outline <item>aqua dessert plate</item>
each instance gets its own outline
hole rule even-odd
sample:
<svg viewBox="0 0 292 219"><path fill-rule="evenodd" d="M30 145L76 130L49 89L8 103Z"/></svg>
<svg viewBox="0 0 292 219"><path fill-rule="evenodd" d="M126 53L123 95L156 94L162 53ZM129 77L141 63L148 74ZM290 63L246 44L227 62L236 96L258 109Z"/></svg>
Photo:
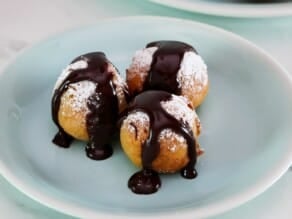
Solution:
<svg viewBox="0 0 292 219"><path fill-rule="evenodd" d="M264 191L282 176L292 162L292 85L291 76L269 55L255 45L236 35L208 25L189 21L168 18L152 17L129 17L102 21L94 25L62 33L43 41L24 51L13 60L0 75L0 173L14 186L33 199L61 212L81 218L177 218L199 218L212 216L235 207L253 198ZM84 152L84 143L76 142L68 149L57 147L51 141L57 129L51 119L51 97L54 84L62 69L76 56L92 51L103 51L118 68L123 76L135 51L145 46L148 42L161 39L178 40L192 44L204 59L208 67L210 83L210 91L205 101L198 111L203 127L200 142L206 153L200 158L196 166L199 176L193 180L186 180L176 174L162 176L162 188L154 195L137 195L128 190L127 183L130 176L139 169L132 165L121 150L118 139L113 139L114 153L111 158L103 161L94 161L87 158Z"/></svg>

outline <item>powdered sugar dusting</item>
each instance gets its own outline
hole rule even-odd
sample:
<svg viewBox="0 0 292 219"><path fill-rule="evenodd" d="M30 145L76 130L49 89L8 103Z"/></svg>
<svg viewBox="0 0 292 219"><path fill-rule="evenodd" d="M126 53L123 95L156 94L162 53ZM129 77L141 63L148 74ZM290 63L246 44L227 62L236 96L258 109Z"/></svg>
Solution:
<svg viewBox="0 0 292 219"><path fill-rule="evenodd" d="M137 112L130 113L127 117L123 122L123 126L124 124L128 130L132 133L136 133L137 132L136 127L141 127L148 128L150 123L150 119L148 115L146 113L139 111L135 111Z"/></svg>
<svg viewBox="0 0 292 219"><path fill-rule="evenodd" d="M187 52L185 53L181 63L180 68L177 75L177 79L180 87L187 89L195 88L197 91L201 91L204 86L207 85L208 81L207 67L203 60L199 55L194 52L190 51L192 52Z"/></svg>
<svg viewBox="0 0 292 219"><path fill-rule="evenodd" d="M137 112L131 113L129 114L127 118L123 121L123 125L125 125L128 131L136 135L138 139L139 137L139 133L143 128L147 130L148 128L149 130L150 121L149 117L146 113L139 111L135 111ZM163 139L167 139L171 141L175 140L181 143L184 143L185 141L184 137L176 133L170 129L163 129L159 135L159 141ZM169 151L175 151L177 145L173 144L169 145Z"/></svg>
<svg viewBox="0 0 292 219"><path fill-rule="evenodd" d="M146 78L151 66L153 55L158 48L159 47L148 47L150 48L145 48L141 50L136 51L136 52L132 60L132 62L129 68L128 69L129 72L133 72L140 75L144 81L145 77ZM131 75L129 75L127 76L131 77ZM128 78L130 79L132 78Z"/></svg>
<svg viewBox="0 0 292 219"><path fill-rule="evenodd" d="M72 71L78 70L85 69L88 67L88 63L84 60L81 60L77 61L69 65L63 70L61 74L58 78L54 88L54 90L58 89L59 87Z"/></svg>
<svg viewBox="0 0 292 219"><path fill-rule="evenodd" d="M194 110L193 110L188 106L188 102L186 98L181 96L172 95L172 97L170 100L161 102L162 107L171 115L179 121L181 121L187 124L191 129L195 131L194 135L197 137L200 135L201 129L201 124L199 118ZM174 138L178 140L180 142L185 142L185 140L182 136L177 134L170 129L165 129L161 134L161 138ZM171 147L173 146L170 146L169 150L174 150L176 149ZM195 128L194 126L193 128L194 124L195 122Z"/></svg>
<svg viewBox="0 0 292 219"><path fill-rule="evenodd" d="M180 143L185 143L186 146L186 141L183 136L176 133L170 129L165 129L162 131L161 132L159 136L159 140L160 140L166 139L172 142L177 141ZM169 144L168 146L168 150L172 151L170 152L175 152L178 145L176 144Z"/></svg>
<svg viewBox="0 0 292 219"><path fill-rule="evenodd" d="M113 74L113 83L115 86L115 90L118 100L120 108L124 103L126 103L125 91L127 90L127 85L120 75L119 74L115 67L110 63L109 62L108 68L108 72L112 72Z"/></svg>
<svg viewBox="0 0 292 219"><path fill-rule="evenodd" d="M171 99L167 101L162 101L161 104L165 111L174 117L178 120L183 122L189 125L189 127L196 130L195 136L198 136L200 133L200 121L195 111L188 107L188 103L185 98L180 96L172 95ZM146 113L139 111L135 111L137 112L130 113L123 122L129 132L135 133L138 138L140 129L149 129L150 121L149 117ZM170 141L175 140L184 144L186 141L183 136L176 133L172 130L167 128L167 129L162 130L159 136L159 140L164 139L169 139ZM176 151L176 145L169 145L169 151ZM195 122L196 127L193 126Z"/></svg>
<svg viewBox="0 0 292 219"><path fill-rule="evenodd" d="M185 123L189 125L189 127L192 127L195 119L197 116L196 112L191 109L188 105L186 98L180 96L172 95L172 97L170 100L161 102L162 107L171 115L175 117L176 119Z"/></svg>
<svg viewBox="0 0 292 219"><path fill-rule="evenodd" d="M67 90L66 90L62 96L62 97L61 101L69 105L72 110L73 111L77 113L80 112L84 112L88 114L89 110L87 106L87 101L90 96L95 93L96 85L95 83L88 81L82 81L80 82L74 83L69 85ZM65 111L60 113L65 114ZM97 95L96 98L100 98ZM64 99L67 101L62 101Z"/></svg>

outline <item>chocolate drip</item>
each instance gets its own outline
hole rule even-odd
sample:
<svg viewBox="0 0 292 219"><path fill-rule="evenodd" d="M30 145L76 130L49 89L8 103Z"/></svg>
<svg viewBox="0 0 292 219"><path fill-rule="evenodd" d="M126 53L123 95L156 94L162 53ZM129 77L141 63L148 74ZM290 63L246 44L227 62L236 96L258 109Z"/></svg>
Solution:
<svg viewBox="0 0 292 219"><path fill-rule="evenodd" d="M160 103L163 101L169 101L171 98L171 94L164 91L146 91L135 97L133 101L129 106L125 115L137 111L145 112L150 117L150 132L147 140L142 144L142 162L143 170L133 175L130 179L128 185L133 192L141 194L148 194L156 192L160 186L160 179L156 172L152 170L152 162L156 159L160 152L159 137L161 131L168 128L178 134L182 135L186 140L188 148L188 152L189 162L181 171L183 177L188 178L193 178L197 175L194 167L197 158L195 146L195 139L191 129L188 124L178 120L164 110Z"/></svg>
<svg viewBox="0 0 292 219"><path fill-rule="evenodd" d="M59 126L59 130L58 132L53 139L52 142L57 145L64 148L68 148L73 140L73 137L69 135L58 125Z"/></svg>
<svg viewBox="0 0 292 219"><path fill-rule="evenodd" d="M150 169L144 169L140 171L131 176L131 177L128 182L128 186L134 193L141 194L151 194L157 192L158 190L161 186L161 181L159 177L158 173Z"/></svg>
<svg viewBox="0 0 292 219"><path fill-rule="evenodd" d="M146 48L153 47L158 47L158 48L153 55L153 57L150 70L147 76L144 86L144 90L163 90L172 93L177 94L181 94L181 89L178 83L177 78L177 74L180 68L181 62L186 51L191 51L196 52L194 48L186 43L175 41L158 41L147 44Z"/></svg>
<svg viewBox="0 0 292 219"><path fill-rule="evenodd" d="M87 156L92 159L99 160L105 159L112 155L112 148L108 143L112 134L113 134L118 115L118 101L112 81L113 72L108 72L108 61L104 53L98 52L89 53L76 58L72 63L82 60L88 63L88 67L85 69L73 70L62 83L55 92L52 99L52 114L53 120L58 127L59 131L53 141L56 144L63 147L69 147L70 144L73 138L65 132L59 124L58 117L59 109L62 95L68 88L70 84L82 81L90 81L96 84L96 91L87 99L87 105L89 112L86 117L86 124L89 140L86 150Z"/></svg>

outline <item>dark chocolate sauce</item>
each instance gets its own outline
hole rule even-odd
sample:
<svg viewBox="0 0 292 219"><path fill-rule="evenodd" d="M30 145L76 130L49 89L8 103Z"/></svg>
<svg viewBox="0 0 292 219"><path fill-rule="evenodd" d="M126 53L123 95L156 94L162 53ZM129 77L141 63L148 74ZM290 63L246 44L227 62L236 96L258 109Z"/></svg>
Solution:
<svg viewBox="0 0 292 219"><path fill-rule="evenodd" d="M68 88L69 84L87 80L96 84L96 88L95 93L88 98L87 103L89 111L86 117L86 124L89 140L86 150L87 156L92 159L99 160L105 159L111 156L113 152L112 148L108 143L114 131L116 122L118 117L118 101L112 81L113 73L108 71L108 61L104 53L100 52L93 52L95 53L90 53L77 57L72 63L82 60L86 61L88 63L88 67L84 69L73 70L62 83L55 92L52 99L52 114L53 120L58 127L59 131L53 140L54 143L62 147L69 147L73 138L65 132L59 124L58 117L59 108L62 95Z"/></svg>
<svg viewBox="0 0 292 219"><path fill-rule="evenodd" d="M68 148L73 140L73 137L69 135L58 125L59 129L58 133L55 136L52 141L55 144L59 146L64 148Z"/></svg>
<svg viewBox="0 0 292 219"><path fill-rule="evenodd" d="M190 179L196 177L197 174L194 168L197 158L195 146L195 139L191 129L188 124L178 120L166 112L161 105L161 101L167 101L171 99L171 94L164 91L145 91L135 97L124 115L127 115L136 111L141 111L146 113L150 119L150 132L147 140L142 144L142 162L143 170L133 175L130 179L128 185L133 192L140 194L148 194L156 192L160 186L160 179L156 172L152 170L152 162L156 159L160 152L159 137L161 131L168 128L178 134L182 135L186 140L188 147L188 152L189 162L181 171L182 176Z"/></svg>
<svg viewBox="0 0 292 219"><path fill-rule="evenodd" d="M181 92L181 90L177 80L177 74L180 68L181 62L185 53L186 52L191 51L196 52L194 48L186 43L175 41L158 41L147 44L146 48L153 47L158 47L158 49L154 52L150 70L147 76L144 86L144 90L162 90L179 95Z"/></svg>
<svg viewBox="0 0 292 219"><path fill-rule="evenodd" d="M159 177L158 173L150 169L144 169L140 171L131 176L131 177L128 182L128 186L134 193L141 194L151 194L157 192L158 190L161 186L161 181Z"/></svg>

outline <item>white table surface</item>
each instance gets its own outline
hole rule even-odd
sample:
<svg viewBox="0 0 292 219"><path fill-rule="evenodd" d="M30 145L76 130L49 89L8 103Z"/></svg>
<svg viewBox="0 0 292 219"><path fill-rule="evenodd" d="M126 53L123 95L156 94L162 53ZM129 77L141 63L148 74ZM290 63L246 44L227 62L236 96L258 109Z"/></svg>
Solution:
<svg viewBox="0 0 292 219"><path fill-rule="evenodd" d="M83 1L79 0L28 0L24 1L18 0L0 0L0 69L22 49L48 36L71 28L93 23L101 19L120 16L143 15L150 15L169 16L194 20L218 26L238 34L254 42L275 57L288 71L292 73L292 16L288 17L260 19L234 19L190 13L153 4L145 0L89 0ZM246 204L217 216L212 217L218 219L272 219L276 218L283 219L292 219L292 171L288 171L283 177L264 193ZM73 218L48 208L32 200L21 193L0 176L0 218L11 219L52 219L66 219Z"/></svg>

